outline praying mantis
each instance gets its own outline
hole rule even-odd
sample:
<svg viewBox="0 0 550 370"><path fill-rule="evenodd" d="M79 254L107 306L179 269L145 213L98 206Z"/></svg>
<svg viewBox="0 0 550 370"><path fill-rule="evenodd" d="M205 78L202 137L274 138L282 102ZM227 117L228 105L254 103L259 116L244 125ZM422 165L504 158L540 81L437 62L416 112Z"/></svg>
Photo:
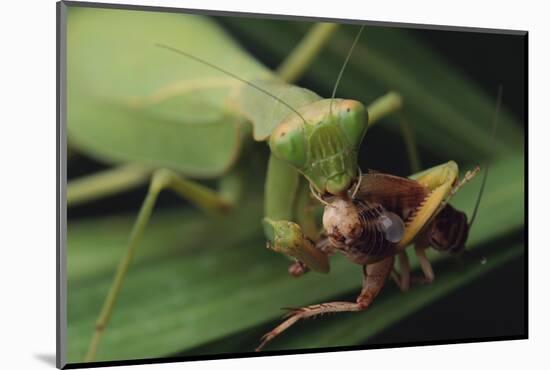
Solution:
<svg viewBox="0 0 550 370"><path fill-rule="evenodd" d="M69 206L126 190L150 179L150 186L131 233L128 250L120 264L102 310L85 360L93 361L135 251L161 191L171 190L208 212L222 212L236 206L243 192L242 173L246 168L241 152L249 149L250 135L257 141L269 141L271 152L266 179L264 230L270 246L296 260L289 270L297 275L308 269L325 273L329 271L327 256L310 242L321 239L321 233L309 204L328 195L342 198L356 187L362 191L357 161L357 151L368 128L387 115L399 112L403 101L398 93L390 92L366 106L359 102L332 98L323 100L316 93L288 84L294 81L335 30L334 24L320 24L314 28L276 75L248 56L214 24L199 16L110 11L94 9L69 16L68 128L70 142L81 151L105 162L121 165L107 173L76 180L69 184L67 197ZM430 203L434 208L427 211L425 221L415 221L418 229L405 239L409 243L455 188L458 171L453 162L417 175L417 179L425 179L433 191L439 191ZM173 53L181 53L202 65L200 73L189 74L185 65L193 60L183 61ZM146 44L159 46L172 52L153 47L138 58L124 51L136 44L142 49ZM215 191L197 183L189 178L219 178L219 190ZM108 42L117 53L98 60L95 48ZM154 73L142 68L148 58L158 59L162 68ZM222 47L212 51L195 36L216 41ZM290 249L288 240L280 240L290 224L293 229ZM223 72L210 63L218 60L223 55ZM147 33L153 26L156 32L153 40ZM113 38L112 28L120 29ZM140 31L142 25L152 25ZM88 49L78 53L70 51Z"/></svg>

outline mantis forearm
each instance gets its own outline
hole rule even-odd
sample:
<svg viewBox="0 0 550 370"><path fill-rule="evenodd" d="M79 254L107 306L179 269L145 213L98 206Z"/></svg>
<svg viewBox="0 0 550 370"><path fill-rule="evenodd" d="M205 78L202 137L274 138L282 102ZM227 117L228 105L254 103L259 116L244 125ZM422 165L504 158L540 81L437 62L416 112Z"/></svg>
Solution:
<svg viewBox="0 0 550 370"><path fill-rule="evenodd" d="M284 254L305 264L311 269L320 272L328 272L329 268L327 255L315 247L315 242L310 238L314 238L318 233L315 225L314 214L307 210L308 204L309 188L304 193L299 173L287 164L279 160L272 155L270 158L266 180L265 205L264 231L270 248L277 252ZM299 222L304 225L299 225L293 221Z"/></svg>

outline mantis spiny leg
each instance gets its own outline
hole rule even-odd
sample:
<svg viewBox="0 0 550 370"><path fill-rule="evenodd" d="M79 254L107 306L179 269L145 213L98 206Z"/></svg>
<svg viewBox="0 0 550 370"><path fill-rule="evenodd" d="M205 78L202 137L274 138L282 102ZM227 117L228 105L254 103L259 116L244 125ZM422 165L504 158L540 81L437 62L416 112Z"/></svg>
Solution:
<svg viewBox="0 0 550 370"><path fill-rule="evenodd" d="M147 224L150 218L159 194L163 189L170 189L185 199L189 200L200 208L210 213L219 213L233 207L233 201L227 196L222 196L215 191L190 180L183 178L171 170L161 169L154 172L145 200L142 204L131 232L127 249L117 268L113 282L110 287L99 316L96 322L95 330L84 361L89 362L94 360L103 334L110 319L125 276L131 263L137 247Z"/></svg>
<svg viewBox="0 0 550 370"><path fill-rule="evenodd" d="M268 171L266 178L264 230L268 243L269 248L301 262L290 267L289 273L294 276L299 276L305 272L304 264L310 269L325 273L329 272L329 262L325 252L316 247L319 232L315 221L310 192L306 182L296 170L286 163L271 155L269 160Z"/></svg>
<svg viewBox="0 0 550 370"><path fill-rule="evenodd" d="M468 182L472 180L479 171L479 167L475 167L473 170L467 171L463 178L459 182L458 177L458 167L454 161L449 162L410 176L428 188L431 192L429 196L419 210L416 216L413 220L406 228L410 231L407 236L410 240L415 237L415 233L431 221L443 208L457 191ZM425 251L429 246L425 242L419 241L415 246L415 252L424 275L424 278L414 280L423 283L430 283L434 280L435 276L433 269Z"/></svg>
<svg viewBox="0 0 550 370"><path fill-rule="evenodd" d="M443 164L418 173L409 178L418 181L421 185L426 187L430 191L429 194L415 212L414 216L407 222L404 236L398 244L396 248L402 249L409 245L426 224L436 215L442 202L446 200L448 196L451 192L458 177L458 166L453 160Z"/></svg>
<svg viewBox="0 0 550 370"><path fill-rule="evenodd" d="M321 238L321 230L315 219L315 211L318 206L313 200L307 180L300 178L295 203L295 216L297 223L301 228L305 237L311 240L316 251L320 255L322 259L328 261L328 257L333 251L330 243L327 238ZM294 277L298 277L309 271L309 267L300 260L296 260L288 269L289 274Z"/></svg>

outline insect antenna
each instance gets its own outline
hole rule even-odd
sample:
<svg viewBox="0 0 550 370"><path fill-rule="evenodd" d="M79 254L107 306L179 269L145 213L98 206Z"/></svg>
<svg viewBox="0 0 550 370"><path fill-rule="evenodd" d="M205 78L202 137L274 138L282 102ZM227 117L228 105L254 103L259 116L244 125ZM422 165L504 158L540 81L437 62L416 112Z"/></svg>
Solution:
<svg viewBox="0 0 550 370"><path fill-rule="evenodd" d="M207 61L195 56L184 51L161 43L155 43L155 46L171 51L184 56L204 65L208 66L233 78L248 85L249 86L274 99L295 113L306 123L307 123L304 117L293 107L282 99L262 88L249 81L242 78L233 73L223 69Z"/></svg>
<svg viewBox="0 0 550 370"><path fill-rule="evenodd" d="M472 226L477 215L482 195L484 191L489 170L489 160L487 160L479 193L478 194L475 206L470 221L468 225L469 229ZM498 117L502 101L503 86L499 85L497 100L495 111L493 116L492 129L490 141L490 145L492 148L494 143L498 121Z"/></svg>
<svg viewBox="0 0 550 370"><path fill-rule="evenodd" d="M329 203L322 198L322 197L312 185L313 184L309 183L310 190L312 195L320 202L324 205L327 206L331 206L330 203Z"/></svg>
<svg viewBox="0 0 550 370"><path fill-rule="evenodd" d="M344 71L346 67L354 49L359 39L364 28L364 25L362 25L359 30L356 36L343 64L341 69L340 70L336 81L332 92L331 99L329 107L329 114L332 114L332 104L336 94L337 89Z"/></svg>

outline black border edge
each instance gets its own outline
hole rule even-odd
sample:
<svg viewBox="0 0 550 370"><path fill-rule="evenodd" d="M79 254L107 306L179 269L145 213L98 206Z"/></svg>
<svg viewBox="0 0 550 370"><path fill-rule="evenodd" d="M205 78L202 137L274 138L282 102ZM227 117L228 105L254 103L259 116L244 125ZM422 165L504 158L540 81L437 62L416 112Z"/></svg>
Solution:
<svg viewBox="0 0 550 370"><path fill-rule="evenodd" d="M524 30L498 29L441 25L396 22L392 22L352 19L347 19L279 14L254 13L233 11L227 11L203 9L180 8L159 6L145 5L119 4L94 2L69 1L61 1L67 6L98 8L107 9L132 10L143 11L152 11L172 13L179 13L234 17L249 17L280 20L315 21L330 22L344 24L355 24L398 28L429 29L443 31L456 31L467 32L492 33L514 35L523 35L528 31Z"/></svg>
<svg viewBox="0 0 550 370"><path fill-rule="evenodd" d="M66 183L66 102L65 98L66 84L66 14L68 6L112 9L194 14L217 16L265 18L279 20L294 20L336 22L344 24L362 24L398 28L430 29L442 31L452 31L505 34L525 37L524 57L525 61L525 80L524 117L525 121L524 152L524 224L524 246L528 246L528 157L529 107L528 102L529 88L528 69L529 31L437 25L331 18L273 14L239 12L138 5L60 0L56 4L56 34L57 44L56 83L56 105L57 139L56 137L57 184L56 188L57 214L56 286L57 298L56 323L56 367L60 369L71 369L150 364L261 357L279 355L313 354L327 352L341 352L389 348L478 343L529 339L529 320L528 316L529 299L528 284L529 280L528 267L528 248L524 247L525 289L525 333L521 335L475 338L451 339L384 344L368 346L361 345L357 346L327 347L311 349L302 349L258 352L229 353L209 355L166 357L81 363L66 363L66 356L66 264L66 199L65 195Z"/></svg>
<svg viewBox="0 0 550 370"><path fill-rule="evenodd" d="M56 216L56 226L57 230L56 243L56 367L60 369L66 366L67 301L66 248L66 198L65 194L66 184L66 152L67 148L66 133L66 41L67 29L66 25L67 13L67 4L60 0L56 5L56 201L57 205Z"/></svg>
<svg viewBox="0 0 550 370"><path fill-rule="evenodd" d="M524 319L525 335L528 340L529 336L529 271L528 267L529 263L528 232L528 211L529 207L528 196L528 161L529 153L528 149L529 127L529 74L529 32L526 32L524 36L525 40L524 51L524 79L525 83L524 110L524 131L524 208L524 251L525 255L524 259L525 291L525 315Z"/></svg>
<svg viewBox="0 0 550 370"><path fill-rule="evenodd" d="M327 347L310 349L283 350L260 352L226 353L222 354L176 357L123 360L106 361L83 363L69 363L62 369L94 368L99 367L135 365L186 362L206 360L217 360L241 358L268 357L273 356L311 354L330 352L344 352L362 350L370 350L390 348L396 348L417 347L433 345L446 345L459 344L480 343L500 341L519 340L523 340L528 339L526 335L514 335L512 336L489 337L483 338L469 338L440 341L425 341L413 342L393 343L390 345L383 344L370 346L355 346Z"/></svg>

